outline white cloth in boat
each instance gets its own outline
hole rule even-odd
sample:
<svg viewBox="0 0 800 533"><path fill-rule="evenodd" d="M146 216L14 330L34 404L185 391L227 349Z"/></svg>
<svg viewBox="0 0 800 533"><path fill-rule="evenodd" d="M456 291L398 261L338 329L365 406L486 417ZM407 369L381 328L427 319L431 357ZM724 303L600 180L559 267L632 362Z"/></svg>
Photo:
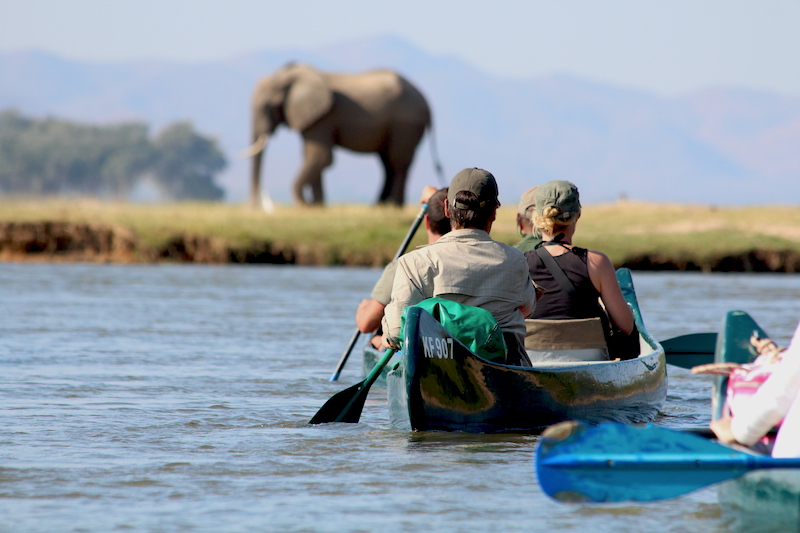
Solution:
<svg viewBox="0 0 800 533"><path fill-rule="evenodd" d="M738 442L747 445L753 445L783 418L783 422L778 432L772 454L775 457L800 457L800 325L799 323L789 347L784 353L778 366L748 401L740 403L731 423L731 431Z"/></svg>
<svg viewBox="0 0 800 533"><path fill-rule="evenodd" d="M525 317L530 316L536 304L535 289L528 272L528 267L523 254L511 246L493 240L486 231L474 229L459 229L442 236L436 243L421 247L400 257L393 285L391 301L384 311L383 330L388 337L396 342L400 338L401 316L405 308L432 297L442 297L464 304L483 308L491 312L504 332L513 333L518 339L519 345L523 347L525 332Z"/></svg>

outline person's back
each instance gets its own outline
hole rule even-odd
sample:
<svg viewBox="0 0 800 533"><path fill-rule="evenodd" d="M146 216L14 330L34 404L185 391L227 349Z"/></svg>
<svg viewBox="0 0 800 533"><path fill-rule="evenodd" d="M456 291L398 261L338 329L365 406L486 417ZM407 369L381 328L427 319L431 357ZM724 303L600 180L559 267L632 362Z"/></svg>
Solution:
<svg viewBox="0 0 800 533"><path fill-rule="evenodd" d="M492 313L503 331L509 351L509 364L520 364L528 360L524 351L524 316L530 316L536 304L536 292L528 274L524 256L512 247L493 240L489 235L499 205L496 182L491 174L481 169L464 169L454 177L450 186L445 210L450 219L452 230L435 244L410 252L399 260L390 304L386 308L383 324L386 345L395 347L399 344L401 316L405 308L435 296L486 309Z"/></svg>
<svg viewBox="0 0 800 533"><path fill-rule="evenodd" d="M540 298L531 318L562 319L578 319L602 317L603 312L599 305L600 294L590 279L587 262L588 250L577 247L572 247L566 252L553 256L553 260L564 273L575 289L573 293L568 292L554 276L535 249L525 253L527 263L531 277L539 285L546 290Z"/></svg>
<svg viewBox="0 0 800 533"><path fill-rule="evenodd" d="M535 249L524 253L532 280L546 289L534 313L534 318L545 319L571 319L600 318L605 324L604 330L613 356L626 358L638 354L638 338L632 314L618 284L614 268L607 256L600 252L574 247L572 241L581 211L578 188L568 181L555 180L538 187L536 192L534 226L541 231L543 242Z"/></svg>
<svg viewBox="0 0 800 533"><path fill-rule="evenodd" d="M399 275L418 282L419 289L414 285L411 290L420 294L422 299L439 296L464 304L485 308L492 313L503 330L524 334L524 319L518 310L520 295L525 283L530 284L527 276L517 281L513 279L517 273L524 272L527 267L521 254L511 246L495 241L484 231L471 228L453 230L434 244L415 251L398 264Z"/></svg>

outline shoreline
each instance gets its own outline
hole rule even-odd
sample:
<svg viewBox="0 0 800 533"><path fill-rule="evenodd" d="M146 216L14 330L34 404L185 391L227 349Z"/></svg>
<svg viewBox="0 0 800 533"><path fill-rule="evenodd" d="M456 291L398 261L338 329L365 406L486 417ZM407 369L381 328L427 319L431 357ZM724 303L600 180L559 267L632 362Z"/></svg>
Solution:
<svg viewBox="0 0 800 533"><path fill-rule="evenodd" d="M230 245L220 237L189 233L176 233L156 246L148 245L131 230L125 227L97 224L51 221L36 222L0 222L0 262L103 263L134 264L162 263L231 264L272 264L318 266L381 266L389 260L383 250L371 254L341 249L337 253L323 252L304 242L291 244L266 240L247 245ZM665 252L620 252L621 257L613 262L616 268L624 267L641 271L746 272L800 273L800 250L765 247L726 253L722 252L693 257L683 252L672 254Z"/></svg>

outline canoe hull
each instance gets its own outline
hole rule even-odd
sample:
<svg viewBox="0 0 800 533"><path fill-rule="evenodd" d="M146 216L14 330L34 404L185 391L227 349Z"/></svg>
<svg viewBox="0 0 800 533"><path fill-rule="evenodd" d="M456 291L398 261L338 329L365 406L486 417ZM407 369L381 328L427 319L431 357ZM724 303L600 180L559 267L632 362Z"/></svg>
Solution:
<svg viewBox="0 0 800 533"><path fill-rule="evenodd" d="M638 423L653 420L666 399L667 381L664 351L647 333L641 321L632 288L626 298L633 302L644 355L630 361L557 364L542 365L532 368L495 364L476 356L454 338L429 314L417 308L409 308L406 319L405 348L401 365L386 377L391 424L405 429L455 431L484 433L503 432L537 432L550 425L564 420L607 421Z"/></svg>

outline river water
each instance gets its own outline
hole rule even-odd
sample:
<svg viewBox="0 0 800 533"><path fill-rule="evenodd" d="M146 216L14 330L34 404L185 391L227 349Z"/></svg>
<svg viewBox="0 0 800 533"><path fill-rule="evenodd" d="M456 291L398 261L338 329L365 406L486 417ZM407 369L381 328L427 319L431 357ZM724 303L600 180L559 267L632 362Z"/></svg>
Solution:
<svg viewBox="0 0 800 533"><path fill-rule="evenodd" d="M538 487L533 467L534 436L413 433L389 426L384 389L373 388L360 423L308 426L306 422L332 394L360 380L360 354L353 354L338 383L327 381L354 330L354 310L380 274L376 269L253 266L0 264L0 365L0 532L348 531L728 531L737 524L718 503L716 488L709 488L672 500L645 504L567 505L550 501ZM800 276L633 272L644 321L656 338L717 329L726 310L745 309L775 338L785 343L800 318ZM708 424L710 378L670 367L670 393L659 424L684 428Z"/></svg>

